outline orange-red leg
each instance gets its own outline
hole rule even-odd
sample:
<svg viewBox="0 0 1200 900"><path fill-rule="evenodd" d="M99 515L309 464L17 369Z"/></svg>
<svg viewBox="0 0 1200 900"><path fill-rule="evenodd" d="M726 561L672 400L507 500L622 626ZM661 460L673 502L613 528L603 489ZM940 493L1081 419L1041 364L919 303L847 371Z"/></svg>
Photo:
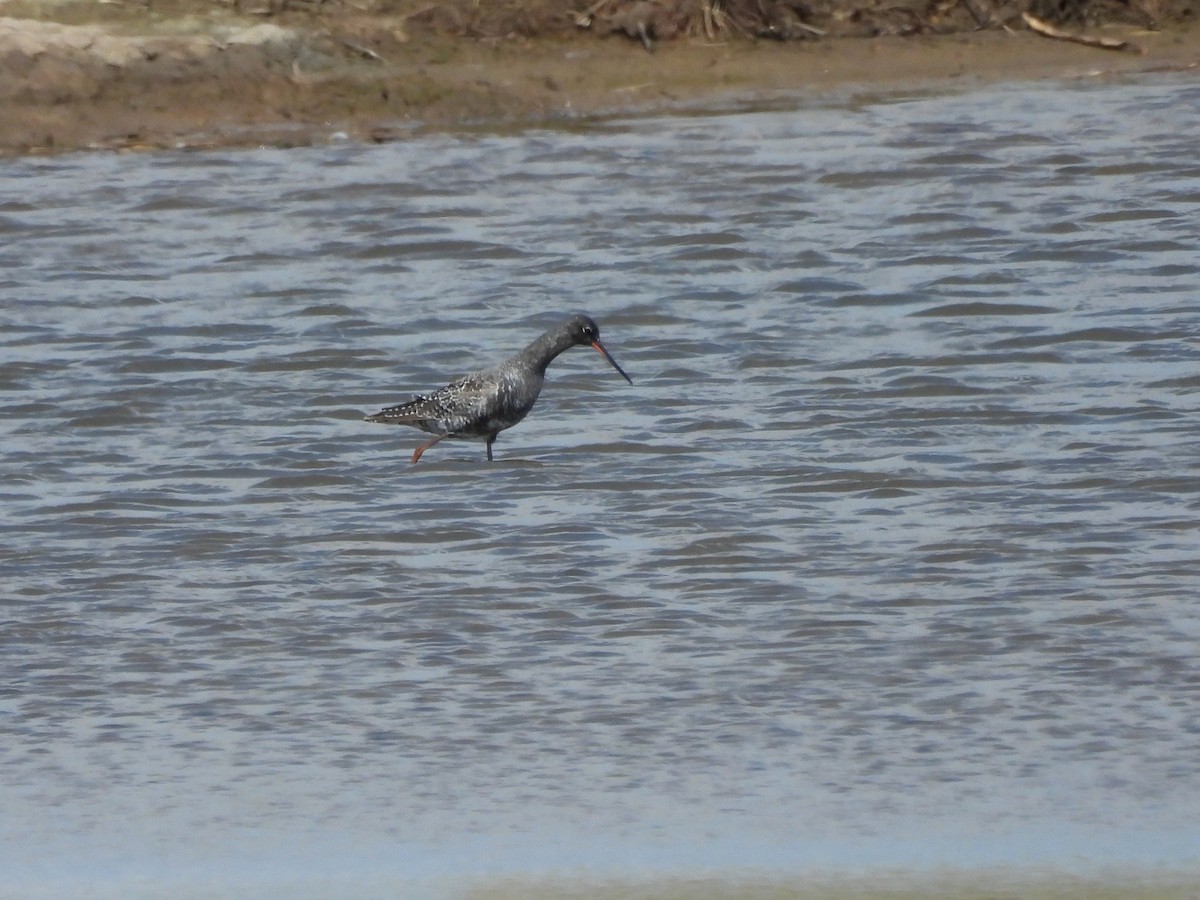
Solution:
<svg viewBox="0 0 1200 900"><path fill-rule="evenodd" d="M418 462L424 452L429 449L441 440L447 436L447 434L440 434L421 445L414 451L412 458L413 465Z"/></svg>

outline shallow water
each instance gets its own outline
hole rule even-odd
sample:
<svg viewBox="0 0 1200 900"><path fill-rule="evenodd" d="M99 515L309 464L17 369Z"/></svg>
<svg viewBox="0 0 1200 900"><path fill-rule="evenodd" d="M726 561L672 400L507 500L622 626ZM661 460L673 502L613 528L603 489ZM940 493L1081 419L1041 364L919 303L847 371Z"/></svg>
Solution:
<svg viewBox="0 0 1200 900"><path fill-rule="evenodd" d="M724 116L619 121L571 133L426 138L387 146L207 154L89 155L10 161L0 171L0 566L1 892L129 896L134 888L362 896L459 874L961 866L1196 865L1200 836L1200 610L1199 274L1200 88L1194 81L1035 85ZM591 311L632 388L588 350L561 356L533 415L500 438L490 465L480 444L443 442L411 466L420 432L362 423L361 416L513 352L567 311Z"/></svg>

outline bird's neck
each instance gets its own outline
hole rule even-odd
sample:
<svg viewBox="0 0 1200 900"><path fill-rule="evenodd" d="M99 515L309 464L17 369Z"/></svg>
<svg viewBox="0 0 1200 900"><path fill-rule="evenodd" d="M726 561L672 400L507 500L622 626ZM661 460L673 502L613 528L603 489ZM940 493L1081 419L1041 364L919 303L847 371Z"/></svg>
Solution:
<svg viewBox="0 0 1200 900"><path fill-rule="evenodd" d="M517 359L524 365L534 369L543 375L549 364L561 353L573 346L574 342L569 334L559 331L550 331L536 339L517 355Z"/></svg>

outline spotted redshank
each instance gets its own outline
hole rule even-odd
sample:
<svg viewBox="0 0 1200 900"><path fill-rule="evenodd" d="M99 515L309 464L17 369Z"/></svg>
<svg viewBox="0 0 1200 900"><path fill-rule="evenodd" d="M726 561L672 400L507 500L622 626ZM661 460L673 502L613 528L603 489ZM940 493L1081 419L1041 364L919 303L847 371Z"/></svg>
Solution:
<svg viewBox="0 0 1200 900"><path fill-rule="evenodd" d="M365 421L413 426L436 436L417 447L411 461L417 463L424 452L444 438L486 441L487 459L493 460L492 447L500 432L519 423L532 409L544 384L546 370L551 361L572 346L589 345L597 349L619 374L632 384L631 380L600 341L598 324L587 315L576 314L540 336L514 357L495 367L465 376L429 394L365 417Z"/></svg>

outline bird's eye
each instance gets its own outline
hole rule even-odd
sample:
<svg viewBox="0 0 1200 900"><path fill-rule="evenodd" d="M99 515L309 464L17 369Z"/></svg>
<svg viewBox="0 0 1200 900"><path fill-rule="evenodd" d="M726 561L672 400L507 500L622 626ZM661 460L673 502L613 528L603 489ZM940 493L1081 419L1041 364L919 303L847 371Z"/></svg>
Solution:
<svg viewBox="0 0 1200 900"><path fill-rule="evenodd" d="M582 330L583 334L588 337L594 336L595 330L593 327L589 325L585 325Z"/></svg>

